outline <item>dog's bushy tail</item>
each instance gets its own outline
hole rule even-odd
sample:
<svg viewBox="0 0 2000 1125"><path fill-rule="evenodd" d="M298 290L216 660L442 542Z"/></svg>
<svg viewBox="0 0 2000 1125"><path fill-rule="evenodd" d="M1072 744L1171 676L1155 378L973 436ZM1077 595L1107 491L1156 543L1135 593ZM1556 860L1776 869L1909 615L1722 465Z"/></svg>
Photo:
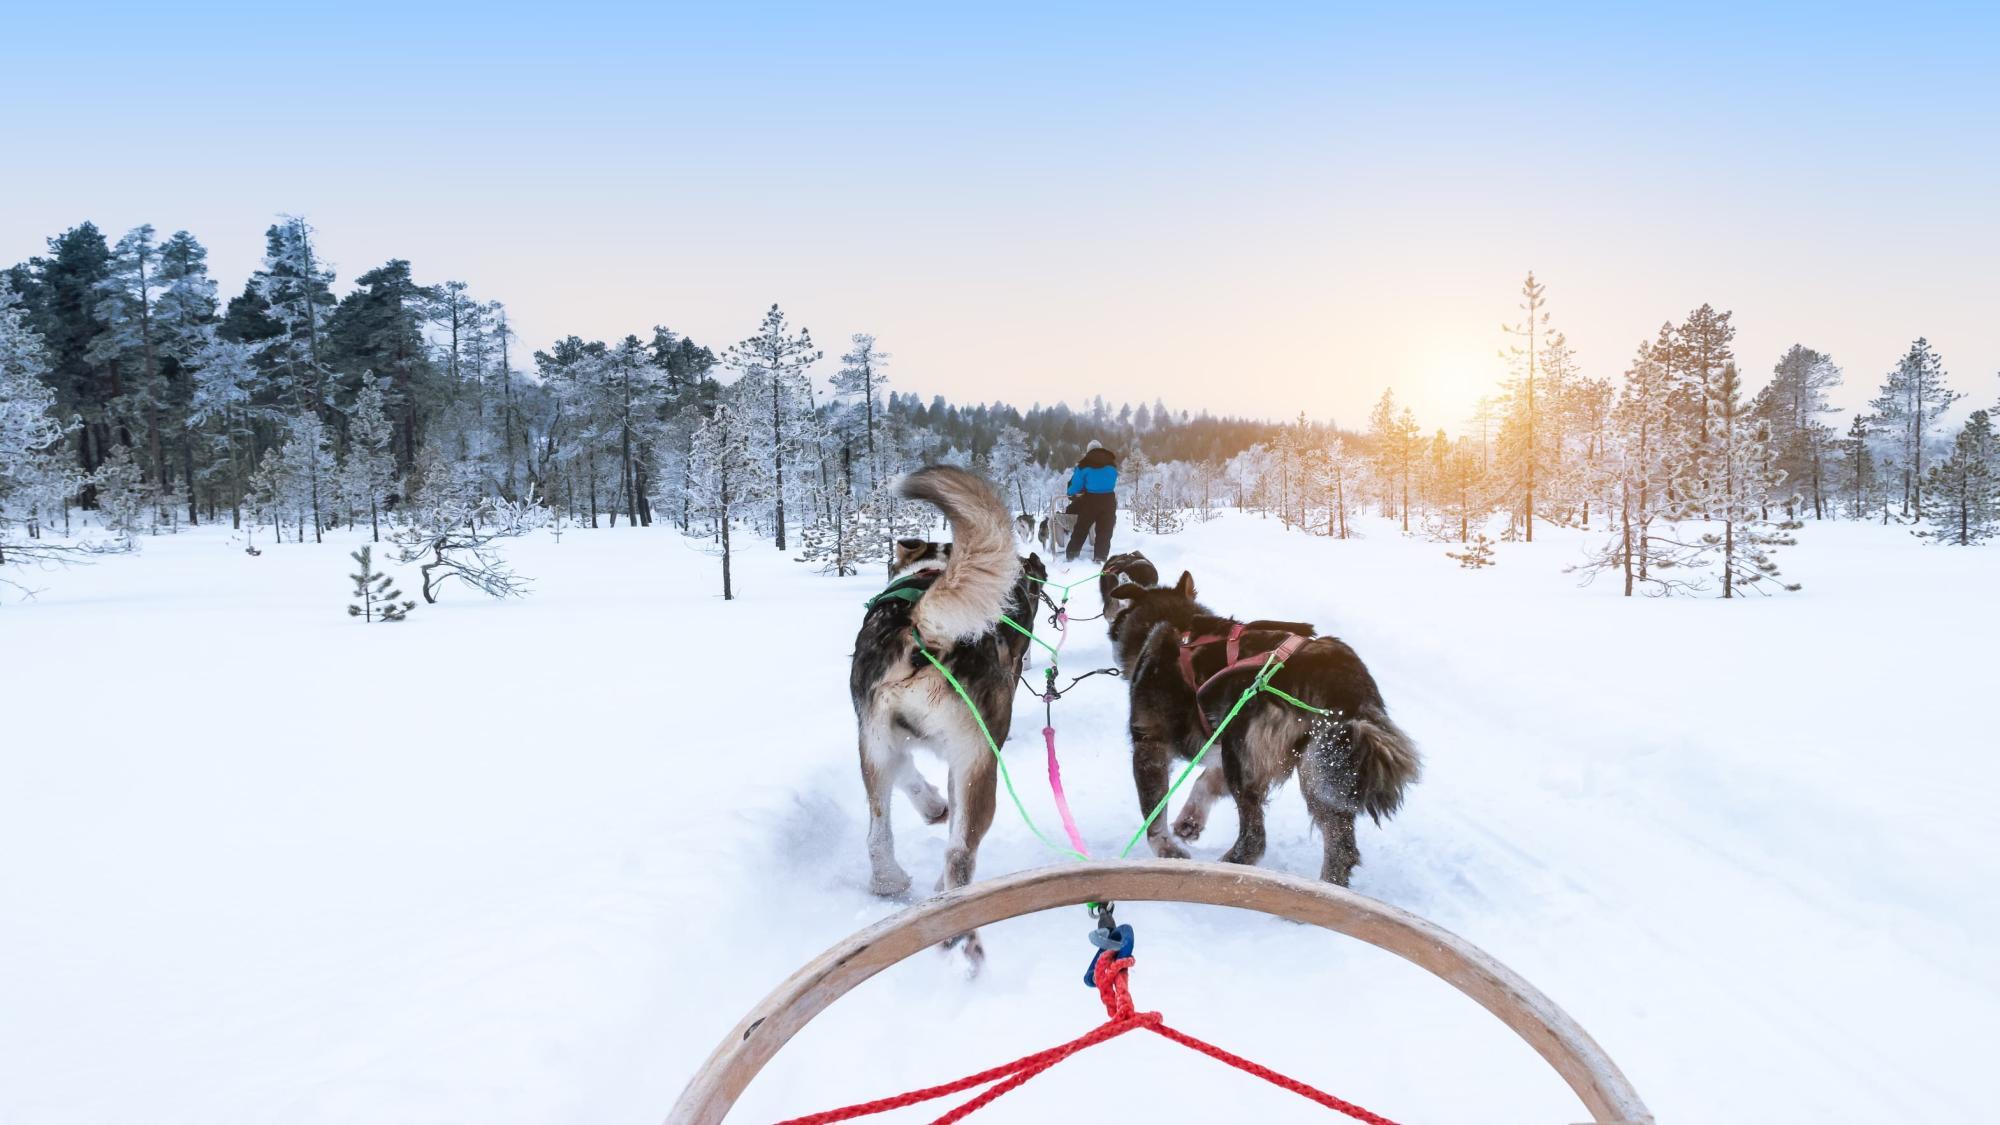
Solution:
<svg viewBox="0 0 2000 1125"><path fill-rule="evenodd" d="M1347 723L1356 777L1356 788L1360 807L1377 823L1398 811L1402 802L1404 789L1419 778L1422 766L1420 754L1414 742L1377 706L1369 705Z"/></svg>
<svg viewBox="0 0 2000 1125"><path fill-rule="evenodd" d="M1004 602L1019 576L1020 566L1013 542L1013 519L1006 505L987 482L965 469L943 465L923 468L903 476L896 486L900 496L932 503L946 515L952 529L952 548L943 574L915 605L912 621L927 641L946 642L969 639L993 628L998 622Z"/></svg>

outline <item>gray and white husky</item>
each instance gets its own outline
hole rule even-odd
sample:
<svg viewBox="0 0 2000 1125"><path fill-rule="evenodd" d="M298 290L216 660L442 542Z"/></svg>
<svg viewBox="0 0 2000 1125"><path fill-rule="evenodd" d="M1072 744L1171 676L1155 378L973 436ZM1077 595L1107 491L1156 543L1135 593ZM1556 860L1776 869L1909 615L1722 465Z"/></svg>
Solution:
<svg viewBox="0 0 2000 1125"><path fill-rule="evenodd" d="M983 479L958 467L933 466L908 474L896 486L903 497L931 502L947 516L954 538L948 545L912 539L898 541L893 582L869 606L855 642L849 685L858 723L859 758L869 811L868 849L874 893L891 897L907 891L912 879L895 857L891 818L892 794L900 788L929 824L949 819L947 851L938 891L962 886L973 878L977 849L994 816L997 766L972 713L919 648L919 641L956 677L978 709L997 745L1009 735L1015 684L1026 655L1029 639L1001 624L1002 613L1032 629L1037 594L1023 573L1047 575L1039 556L1017 557L1013 539L1014 521L1003 501ZM916 769L911 750L921 744L940 756L948 766L948 798L927 782ZM975 966L983 955L976 933L954 938Z"/></svg>

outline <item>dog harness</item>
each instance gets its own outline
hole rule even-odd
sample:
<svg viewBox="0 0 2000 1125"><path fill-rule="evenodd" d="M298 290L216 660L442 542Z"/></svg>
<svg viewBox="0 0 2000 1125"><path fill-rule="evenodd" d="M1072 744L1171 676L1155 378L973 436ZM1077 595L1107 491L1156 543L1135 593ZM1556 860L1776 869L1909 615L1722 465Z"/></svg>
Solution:
<svg viewBox="0 0 2000 1125"><path fill-rule="evenodd" d="M1311 639L1311 627L1294 623L1259 621L1246 624L1231 621L1226 632L1196 636L1192 630L1182 631L1179 647L1179 665L1183 678L1195 696L1196 712L1205 734L1212 738L1215 731L1200 703L1203 692L1229 674L1244 670L1256 670L1270 661L1284 663ZM1285 631L1288 635L1275 648L1275 658L1270 650L1246 656L1242 654L1241 638L1244 632L1251 631ZM1198 678L1195 666L1196 655L1202 650L1218 643L1224 645L1224 663L1220 669L1206 678Z"/></svg>
<svg viewBox="0 0 2000 1125"><path fill-rule="evenodd" d="M882 591L870 598L865 604L865 611L870 610L883 601L898 600L914 605L943 574L942 568L924 568L894 581Z"/></svg>

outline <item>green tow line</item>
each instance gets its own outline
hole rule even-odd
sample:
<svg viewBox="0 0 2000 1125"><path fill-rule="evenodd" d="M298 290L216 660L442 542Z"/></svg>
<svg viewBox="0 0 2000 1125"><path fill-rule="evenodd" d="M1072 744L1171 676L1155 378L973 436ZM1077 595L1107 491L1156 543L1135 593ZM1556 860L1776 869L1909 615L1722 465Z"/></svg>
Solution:
<svg viewBox="0 0 2000 1125"><path fill-rule="evenodd" d="M1121 860L1127 858L1194 773L1224 731L1254 696L1266 692L1295 707L1325 717L1339 712L1310 705L1271 684L1271 680L1284 665L1272 651L1255 677L1191 760L1174 779L1167 792L1146 817L1118 855ZM930 651L914 624L911 633L925 659L939 672L968 709L993 756L1006 791L1020 818L1039 842L1048 849L1085 862L1089 857L1065 845L1055 843L1038 828L1019 796L1000 749L977 705L951 670ZM868 602L869 609L886 597L915 603L922 595L921 589L893 586ZM1056 654L1056 648L1004 614L1000 621ZM1065 585L1025 576L1031 581L1062 590L1065 605L1071 588L1099 577L1101 572Z"/></svg>

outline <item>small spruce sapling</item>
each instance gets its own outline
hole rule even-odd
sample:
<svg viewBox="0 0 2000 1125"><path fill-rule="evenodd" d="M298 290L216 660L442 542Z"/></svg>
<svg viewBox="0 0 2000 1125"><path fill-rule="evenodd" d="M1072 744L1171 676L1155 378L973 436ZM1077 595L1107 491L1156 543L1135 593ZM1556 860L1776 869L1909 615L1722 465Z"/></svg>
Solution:
<svg viewBox="0 0 2000 1125"><path fill-rule="evenodd" d="M404 620L408 612L416 606L414 600L403 599L402 593L394 587L392 579L384 573L373 571L371 546L365 545L351 554L359 569L349 577L354 581L353 596L359 601L346 607L350 616L362 616L365 622L392 622Z"/></svg>
<svg viewBox="0 0 2000 1125"><path fill-rule="evenodd" d="M1495 556L1491 539L1482 532L1475 534L1463 551L1457 552L1446 551L1447 557L1457 560L1463 569L1477 569L1495 565Z"/></svg>

